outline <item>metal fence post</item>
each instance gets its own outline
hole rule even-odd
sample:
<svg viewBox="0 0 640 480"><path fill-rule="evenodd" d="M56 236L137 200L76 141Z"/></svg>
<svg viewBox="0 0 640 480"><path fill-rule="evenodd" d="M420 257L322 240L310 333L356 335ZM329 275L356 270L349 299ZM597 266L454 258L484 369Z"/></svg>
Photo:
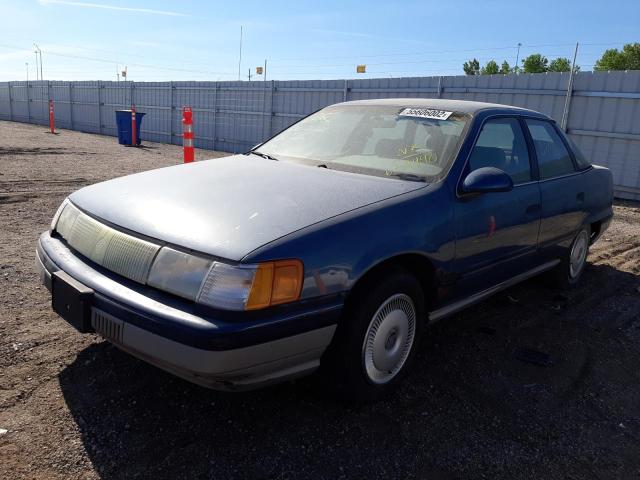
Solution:
<svg viewBox="0 0 640 480"><path fill-rule="evenodd" d="M28 123L31 123L31 114L30 109L31 111L30 104L29 84L27 80L26 87L27 106L27 110L28 116L27 114Z"/></svg>
<svg viewBox="0 0 640 480"><path fill-rule="evenodd" d="M239 140L238 137L237 124L239 119L238 106L238 102L241 90L242 82L237 82L240 83L235 91L235 100L233 110L233 140L232 138L233 144L233 153L238 153Z"/></svg>
<svg viewBox="0 0 640 480"><path fill-rule="evenodd" d="M441 76L439 76L437 90L437 98L441 98L442 90L442 85L443 77Z"/></svg>
<svg viewBox="0 0 640 480"><path fill-rule="evenodd" d="M343 101L347 101L348 95L348 80L345 79L344 82L343 97Z"/></svg>
<svg viewBox="0 0 640 480"><path fill-rule="evenodd" d="M169 98L170 98L169 111L169 131L168 135L170 144L173 144L174 133L173 132L174 108L174 91L175 89L173 81L170 81L169 84L170 93Z"/></svg>
<svg viewBox="0 0 640 480"><path fill-rule="evenodd" d="M44 99L44 90L47 86L47 95L49 95L49 81L45 84L41 77L40 79L40 112L42 115L42 124L45 125L47 124L47 116L45 112L49 110L49 102L48 100L45 106Z"/></svg>
<svg viewBox="0 0 640 480"><path fill-rule="evenodd" d="M275 113L274 110L274 96L276 87L275 86L275 80L271 80L270 99L269 111L268 124L268 134L265 140L269 139L273 134L273 118Z"/></svg>
<svg viewBox="0 0 640 480"><path fill-rule="evenodd" d="M98 100L98 129L100 134L103 134L102 113L102 105L103 107L102 94L103 86L102 81L98 81L98 96L97 94Z"/></svg>
<svg viewBox="0 0 640 480"><path fill-rule="evenodd" d="M13 115L12 96L12 91L11 93L12 87L11 82L7 82L8 87L9 105L9 113L10 121L13 121Z"/></svg>
<svg viewBox="0 0 640 480"><path fill-rule="evenodd" d="M262 94L263 92L262 98L263 102L262 109L262 131L261 138L259 143L261 143L265 140L266 136L267 120L267 105L266 94L267 96L266 80L263 80L263 89Z"/></svg>
<svg viewBox="0 0 640 480"><path fill-rule="evenodd" d="M72 82L68 82L68 86L69 106L69 114L71 130L74 130L73 111L73 86Z"/></svg>
<svg viewBox="0 0 640 480"><path fill-rule="evenodd" d="M213 150L216 150L217 130L216 126L217 122L217 101L219 84L218 84L217 80L214 85L214 89L213 110L213 129L212 133L213 139Z"/></svg>
<svg viewBox="0 0 640 480"><path fill-rule="evenodd" d="M47 81L47 103L48 105L51 101L52 100L51 95L51 81Z"/></svg>

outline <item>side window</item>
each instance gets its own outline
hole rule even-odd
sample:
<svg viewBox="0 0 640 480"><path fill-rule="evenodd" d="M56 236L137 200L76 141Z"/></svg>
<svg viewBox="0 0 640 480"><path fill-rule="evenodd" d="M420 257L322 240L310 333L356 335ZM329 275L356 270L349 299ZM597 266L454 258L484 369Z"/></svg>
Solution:
<svg viewBox="0 0 640 480"><path fill-rule="evenodd" d="M495 167L502 170L511 176L514 184L524 183L531 180L531 173L529 157L526 142L518 120L514 118L505 117L487 121L484 125L472 152L469 161L470 171L485 167Z"/></svg>
<svg viewBox="0 0 640 480"><path fill-rule="evenodd" d="M569 153L557 132L551 123L543 120L525 119L534 144L541 179L546 179L568 174L575 171L574 165Z"/></svg>

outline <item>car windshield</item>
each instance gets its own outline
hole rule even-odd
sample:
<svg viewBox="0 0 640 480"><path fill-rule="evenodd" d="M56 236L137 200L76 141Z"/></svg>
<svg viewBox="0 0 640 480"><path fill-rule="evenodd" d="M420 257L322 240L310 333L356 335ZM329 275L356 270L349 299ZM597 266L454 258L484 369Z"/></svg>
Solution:
<svg viewBox="0 0 640 480"><path fill-rule="evenodd" d="M470 115L434 109L391 106L355 105L338 105L325 108L304 119L257 148L256 152L275 159L315 165L333 169L379 176L421 181L435 181L445 176L456 154Z"/></svg>

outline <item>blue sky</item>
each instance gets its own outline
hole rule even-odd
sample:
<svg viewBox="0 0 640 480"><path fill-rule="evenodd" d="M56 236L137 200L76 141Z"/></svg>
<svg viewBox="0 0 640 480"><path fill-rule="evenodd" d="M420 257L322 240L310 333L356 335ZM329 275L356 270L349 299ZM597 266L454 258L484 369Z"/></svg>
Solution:
<svg viewBox="0 0 640 480"><path fill-rule="evenodd" d="M238 45L241 24L243 29L242 79L246 80L248 71L268 60L267 79L310 79L421 76L462 74L462 62L474 56L483 62L489 59L514 64L518 42L522 44L520 58L534 52L542 53L551 59L559 56L572 57L576 40L581 44L577 62L583 70L589 70L605 48L620 48L624 42L640 41L640 0L581 1L545 0L525 1L479 0L335 1L293 2L241 0L237 1L99 0L0 0L0 6L4 19L0 37L0 81L25 79L28 61L30 78L35 78L33 42L43 50L44 79L116 80L116 70L128 66L129 79L137 81L194 80L233 80L238 78ZM355 66L362 63L367 65L367 74L355 74Z"/></svg>

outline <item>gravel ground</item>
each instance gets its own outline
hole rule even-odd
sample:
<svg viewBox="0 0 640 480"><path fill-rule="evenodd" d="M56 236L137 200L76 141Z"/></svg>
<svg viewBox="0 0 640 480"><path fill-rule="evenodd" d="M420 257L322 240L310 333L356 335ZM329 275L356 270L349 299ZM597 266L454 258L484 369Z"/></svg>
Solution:
<svg viewBox="0 0 640 480"><path fill-rule="evenodd" d="M0 478L361 478L366 477L451 479L458 478L639 478L640 469L640 204L617 202L612 227L592 249L581 286L561 295L534 278L429 329L413 372L395 396L371 406L346 405L325 394L318 379L313 377L259 391L240 394L218 393L194 386L122 353L95 335L80 335L50 311L48 291L39 285L33 268L35 241L66 194L84 185L133 172L180 163L180 147L152 143L138 149L120 147L114 138L66 131L52 137L40 126L0 122L0 439ZM523 348L548 354L543 366L523 360ZM197 151L197 159L223 154Z"/></svg>

